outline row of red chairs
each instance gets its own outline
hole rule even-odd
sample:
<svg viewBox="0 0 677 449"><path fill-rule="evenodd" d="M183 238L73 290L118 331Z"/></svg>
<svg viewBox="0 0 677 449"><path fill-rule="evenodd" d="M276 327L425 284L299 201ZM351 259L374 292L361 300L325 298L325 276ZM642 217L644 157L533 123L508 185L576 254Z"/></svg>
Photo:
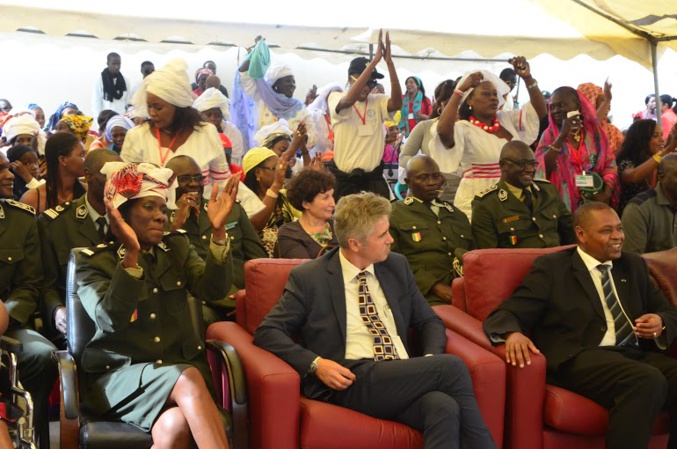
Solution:
<svg viewBox="0 0 677 449"><path fill-rule="evenodd" d="M482 330L482 320L509 296L529 270L536 256L561 249L494 249L471 251L464 256L464 277L453 281L453 305L437 306L436 311L447 327L447 352L461 357L469 367L478 404L498 448L561 449L572 447L580 449L603 449L609 411L574 392L546 384L546 358L534 355L530 366L520 369L505 364L503 346L492 347ZM212 324L207 332L207 338L226 342L236 349L243 366L248 396L248 438L251 449L305 449L360 448L405 449L423 448L422 433L402 424L369 417L354 411L305 398L300 393L300 378L296 371L274 355L253 345L253 332L282 294L290 270L304 260L258 259L247 263L245 269L247 290L237 294L237 321ZM677 306L677 249L645 255L652 274L670 301ZM666 448L668 415L662 414L657 423L651 449Z"/></svg>

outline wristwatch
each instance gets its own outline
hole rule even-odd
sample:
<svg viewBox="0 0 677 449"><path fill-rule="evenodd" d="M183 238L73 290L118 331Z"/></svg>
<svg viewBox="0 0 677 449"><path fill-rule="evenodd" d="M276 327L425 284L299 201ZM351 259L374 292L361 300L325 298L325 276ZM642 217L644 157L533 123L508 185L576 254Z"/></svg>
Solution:
<svg viewBox="0 0 677 449"><path fill-rule="evenodd" d="M317 356L311 363L308 372L308 374L314 375L316 372L318 368L318 362L321 357Z"/></svg>

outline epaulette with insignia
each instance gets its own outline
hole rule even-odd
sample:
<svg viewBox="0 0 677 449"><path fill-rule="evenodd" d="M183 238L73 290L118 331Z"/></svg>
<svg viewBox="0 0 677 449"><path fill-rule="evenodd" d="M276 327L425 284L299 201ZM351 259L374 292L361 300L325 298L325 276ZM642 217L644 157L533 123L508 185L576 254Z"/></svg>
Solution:
<svg viewBox="0 0 677 449"><path fill-rule="evenodd" d="M550 184L552 183L548 180L546 179L533 179L534 182L538 182Z"/></svg>
<svg viewBox="0 0 677 449"><path fill-rule="evenodd" d="M23 210L33 215L37 214L36 213L35 209L31 206L14 200L8 199L4 201L6 202L5 203L16 208Z"/></svg>
<svg viewBox="0 0 677 449"><path fill-rule="evenodd" d="M111 249L114 245L114 241L109 243L102 243L92 247L84 248L79 252L87 257L91 257L94 255L102 252L106 250Z"/></svg>
<svg viewBox="0 0 677 449"><path fill-rule="evenodd" d="M482 198L486 195L493 191L495 191L498 189L498 185L496 184L494 184L494 185L484 190L475 196L479 197L477 198Z"/></svg>
<svg viewBox="0 0 677 449"><path fill-rule="evenodd" d="M72 204L73 203L69 201L58 205L53 208L48 209L43 212L43 215L52 220L56 219L59 215L70 208Z"/></svg>
<svg viewBox="0 0 677 449"><path fill-rule="evenodd" d="M410 205L414 202L414 198L412 197L406 197L403 202L406 205Z"/></svg>

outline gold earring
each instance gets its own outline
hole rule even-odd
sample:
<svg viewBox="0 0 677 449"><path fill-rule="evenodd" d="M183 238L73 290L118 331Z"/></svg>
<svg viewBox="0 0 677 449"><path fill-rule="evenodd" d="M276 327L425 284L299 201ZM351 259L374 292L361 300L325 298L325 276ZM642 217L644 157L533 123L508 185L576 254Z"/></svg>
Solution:
<svg viewBox="0 0 677 449"><path fill-rule="evenodd" d="M258 182L260 182L260 177L257 177L256 180Z"/></svg>

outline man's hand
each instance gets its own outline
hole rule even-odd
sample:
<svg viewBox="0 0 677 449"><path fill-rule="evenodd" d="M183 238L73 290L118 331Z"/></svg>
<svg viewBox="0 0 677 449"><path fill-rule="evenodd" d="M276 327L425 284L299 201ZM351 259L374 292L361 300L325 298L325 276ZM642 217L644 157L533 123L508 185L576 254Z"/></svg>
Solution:
<svg viewBox="0 0 677 449"><path fill-rule="evenodd" d="M651 339L659 337L662 335L663 321L659 315L655 314L645 314L635 320L636 325L632 328L639 338Z"/></svg>
<svg viewBox="0 0 677 449"><path fill-rule="evenodd" d="M193 209L199 218L200 210L200 200L199 195L195 192L186 192L176 202L177 208L172 225L172 229L175 230L181 229L190 216L191 209L192 211Z"/></svg>
<svg viewBox="0 0 677 449"><path fill-rule="evenodd" d="M452 291L451 286L440 282L437 282L431 289L433 293L447 303L451 304L452 298Z"/></svg>
<svg viewBox="0 0 677 449"><path fill-rule="evenodd" d="M540 352L536 347L532 341L523 334L519 332L513 332L508 335L505 342L506 356L506 362L514 366L519 365L520 369L531 363L529 353L530 351L536 354L540 354Z"/></svg>
<svg viewBox="0 0 677 449"><path fill-rule="evenodd" d="M318 367L315 374L319 380L329 387L335 390L343 390L351 386L357 377L347 368L331 360L320 358L317 362Z"/></svg>
<svg viewBox="0 0 677 449"><path fill-rule="evenodd" d="M54 324L57 330L63 334L66 334L67 330L66 309L64 306L60 306L55 310L54 315Z"/></svg>

